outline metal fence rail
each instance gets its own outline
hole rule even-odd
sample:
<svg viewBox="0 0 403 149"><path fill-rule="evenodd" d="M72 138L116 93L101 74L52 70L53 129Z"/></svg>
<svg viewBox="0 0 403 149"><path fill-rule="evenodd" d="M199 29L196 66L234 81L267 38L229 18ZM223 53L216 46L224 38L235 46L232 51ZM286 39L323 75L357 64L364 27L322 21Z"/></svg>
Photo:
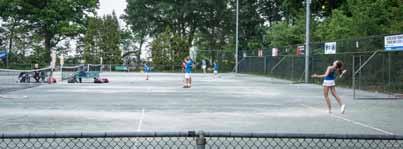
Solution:
<svg viewBox="0 0 403 149"><path fill-rule="evenodd" d="M254 148L258 149L275 148L375 148L394 148L398 149L403 148L403 136L393 135L350 135L328 134L295 134L257 133L235 132L201 132L190 131L188 132L140 132L100 133L24 133L26 134L5 133L0 135L0 148L58 148L63 149L88 148L92 149L105 148L170 148L181 148L185 149L192 148L198 149L211 148Z"/></svg>

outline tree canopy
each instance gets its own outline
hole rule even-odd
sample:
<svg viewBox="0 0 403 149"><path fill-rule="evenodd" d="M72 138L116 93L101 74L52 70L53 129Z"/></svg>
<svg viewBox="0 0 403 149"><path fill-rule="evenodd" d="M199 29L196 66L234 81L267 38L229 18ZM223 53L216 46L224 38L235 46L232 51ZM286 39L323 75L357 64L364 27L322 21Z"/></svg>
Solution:
<svg viewBox="0 0 403 149"><path fill-rule="evenodd" d="M80 57L93 64L100 60L95 56L102 56L106 63L120 63L135 60L139 63L141 52L145 49L152 49L154 62L175 63L180 61L184 55L189 55L189 49L196 47L201 58L213 61L225 57L229 58L235 54L235 0L128 0L124 15L118 16L111 14L104 17L96 17L95 11L99 4L98 0L0 0L0 7L0 45L1 49L10 49L15 57L12 61L30 61L25 57L31 57L31 61L48 63L50 50L56 48L62 40L79 40L77 47ZM399 0L312 0L312 19L312 42L330 41L349 38L359 38L368 36L403 33L403 1ZM299 0L239 0L240 7L239 12L240 19L239 46L241 51L253 51L264 48L273 47L282 47L304 43L305 15L304 2ZM118 24L118 18L122 18L128 25L123 27ZM134 53L136 58L126 58ZM164 49L172 51L164 54ZM163 60L170 57L171 61ZM31 49L26 51L20 49Z"/></svg>

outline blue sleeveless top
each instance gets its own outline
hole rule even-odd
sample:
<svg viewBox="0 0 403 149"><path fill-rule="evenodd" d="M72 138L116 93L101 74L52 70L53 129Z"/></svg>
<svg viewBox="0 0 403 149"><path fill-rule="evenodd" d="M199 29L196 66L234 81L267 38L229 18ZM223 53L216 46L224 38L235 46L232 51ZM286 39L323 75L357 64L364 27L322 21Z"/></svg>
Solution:
<svg viewBox="0 0 403 149"><path fill-rule="evenodd" d="M144 64L144 72L150 72L151 71L150 67L146 64Z"/></svg>
<svg viewBox="0 0 403 149"><path fill-rule="evenodd" d="M326 80L335 80L336 79L336 75L335 72L337 71L333 70L323 79Z"/></svg>

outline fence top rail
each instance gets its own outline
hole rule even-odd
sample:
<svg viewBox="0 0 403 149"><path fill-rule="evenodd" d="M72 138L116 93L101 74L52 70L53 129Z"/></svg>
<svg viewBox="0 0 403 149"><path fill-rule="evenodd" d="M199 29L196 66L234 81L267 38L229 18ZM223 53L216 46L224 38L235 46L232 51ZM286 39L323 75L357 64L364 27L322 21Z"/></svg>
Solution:
<svg viewBox="0 0 403 149"><path fill-rule="evenodd" d="M52 138L125 138L129 137L146 138L160 137L164 138L175 137L195 137L202 136L206 137L227 138L278 138L301 139L342 139L365 140L403 140L403 135L380 135L358 134L325 134L303 133L275 133L253 132L203 132L190 131L186 132L101 132L92 132L84 133L86 132L74 133L3 133L0 135L0 139L29 139Z"/></svg>
<svg viewBox="0 0 403 149"><path fill-rule="evenodd" d="M268 133L242 132L208 132L204 133L205 138L206 137L226 137L247 138L279 138L310 139L351 139L370 140L403 140L403 135L386 135L364 134L330 134L308 133Z"/></svg>
<svg viewBox="0 0 403 149"><path fill-rule="evenodd" d="M84 132L62 133L3 133L0 135L0 139L16 139L23 138L27 139L46 138L118 138L137 137L141 138L156 137L192 137L197 136L195 132L188 131L190 132Z"/></svg>
<svg viewBox="0 0 403 149"><path fill-rule="evenodd" d="M391 53L390 51L378 50L374 50L370 51L366 51L350 52L341 52L334 54L317 53L312 53L311 56L320 56L325 55L329 56L342 55L352 55L356 54L358 55L363 54L367 54L369 55L375 53L373 52L384 53ZM274 56L270 55L258 56L246 56L242 58L257 58L274 57L280 58L283 57L290 57L305 58L305 56L303 55L300 56L291 54L285 54L287 55L282 55Z"/></svg>

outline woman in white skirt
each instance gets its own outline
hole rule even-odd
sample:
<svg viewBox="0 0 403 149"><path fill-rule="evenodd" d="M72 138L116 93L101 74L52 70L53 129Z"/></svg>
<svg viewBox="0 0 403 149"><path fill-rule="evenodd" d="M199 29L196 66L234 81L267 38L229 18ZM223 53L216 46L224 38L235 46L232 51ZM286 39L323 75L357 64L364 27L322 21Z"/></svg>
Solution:
<svg viewBox="0 0 403 149"><path fill-rule="evenodd" d="M336 93L335 85L336 75L338 74L340 78L344 75L347 71L343 69L343 63L340 61L338 60L334 62L332 66L328 66L327 70L326 70L325 74L321 75L317 75L317 74L312 75L313 78L324 78L323 85L324 97L326 101L328 108L328 112L331 113L331 103L328 93L329 95L329 90L330 90L332 94L336 99L336 100L341 108L340 109L342 114L344 114L345 110L345 104L342 103L341 99Z"/></svg>

